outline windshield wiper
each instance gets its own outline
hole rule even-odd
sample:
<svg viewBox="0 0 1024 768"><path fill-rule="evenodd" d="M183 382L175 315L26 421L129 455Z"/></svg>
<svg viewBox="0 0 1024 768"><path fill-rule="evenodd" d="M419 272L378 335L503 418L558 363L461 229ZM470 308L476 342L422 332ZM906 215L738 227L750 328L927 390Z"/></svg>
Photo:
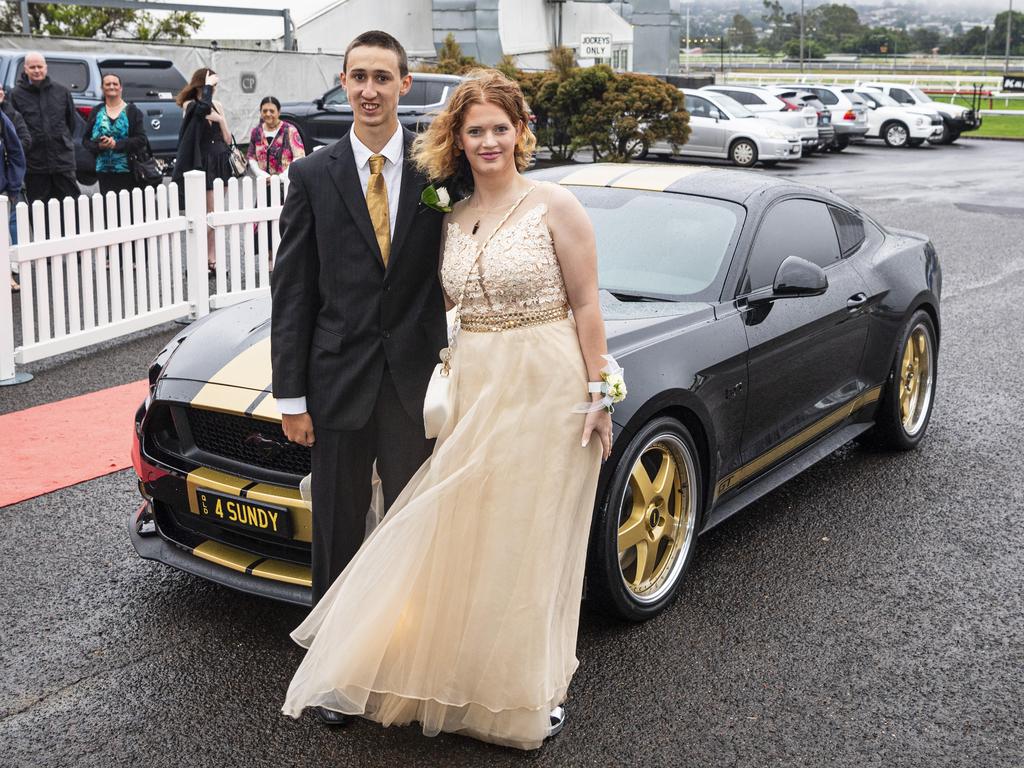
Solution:
<svg viewBox="0 0 1024 768"><path fill-rule="evenodd" d="M669 298L652 296L641 294L618 291L611 291L607 291L618 300L622 302L673 302L674 300Z"/></svg>

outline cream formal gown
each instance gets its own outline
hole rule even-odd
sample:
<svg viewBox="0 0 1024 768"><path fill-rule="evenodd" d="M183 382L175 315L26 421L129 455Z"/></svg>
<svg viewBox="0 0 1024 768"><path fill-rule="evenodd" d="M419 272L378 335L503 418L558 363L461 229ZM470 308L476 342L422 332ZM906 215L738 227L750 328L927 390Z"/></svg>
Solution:
<svg viewBox="0 0 1024 768"><path fill-rule="evenodd" d="M289 687L283 713L297 718L305 707L318 705L390 725L418 721L427 735L453 731L493 743L526 749L539 748L548 731L550 710L561 703L578 663L575 654L586 550L601 458L601 443L595 434L586 448L580 445L585 416L571 410L587 399L587 374L546 220L548 185L534 187L500 229L495 229L508 209L477 215L458 205L447 227L441 277L447 295L456 301L482 242L494 230L466 284L461 327L452 359L454 410L438 437L433 454L411 480L383 520L292 637L308 650Z"/></svg>

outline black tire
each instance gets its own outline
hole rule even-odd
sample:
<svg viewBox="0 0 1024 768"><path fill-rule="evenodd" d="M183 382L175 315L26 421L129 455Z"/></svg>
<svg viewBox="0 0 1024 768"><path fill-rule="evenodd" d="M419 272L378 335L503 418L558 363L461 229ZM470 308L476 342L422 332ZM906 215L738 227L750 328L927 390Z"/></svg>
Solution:
<svg viewBox="0 0 1024 768"><path fill-rule="evenodd" d="M887 146L897 148L904 148L908 146L910 136L908 127L903 123L897 120L893 120L884 124L881 129L880 134Z"/></svg>
<svg viewBox="0 0 1024 768"><path fill-rule="evenodd" d="M864 437L864 443L877 447L892 450L905 451L914 449L923 438L927 430L933 408L937 375L938 341L931 316L925 310L918 310L911 317L902 331L896 355L889 373L876 416L875 426ZM907 350L913 340L914 350L919 350L922 342L927 345L927 368L920 363L921 353ZM916 386L916 397L910 395L912 386ZM923 376L926 380L923 388L918 382ZM913 358L908 366L908 356Z"/></svg>
<svg viewBox="0 0 1024 768"><path fill-rule="evenodd" d="M588 600L608 615L631 621L642 621L652 618L666 608L677 595L694 554L703 505L700 456L686 427L674 418L662 416L654 419L637 432L620 454L606 493L595 513L588 563ZM626 536L627 527L639 540L620 551L620 535ZM649 500L644 495L633 470L644 473ZM668 490L656 486L661 470L672 483ZM638 570L650 560L648 571Z"/></svg>
<svg viewBox="0 0 1024 768"><path fill-rule="evenodd" d="M779 161L777 160L764 160L760 162L764 168L772 168L778 165Z"/></svg>
<svg viewBox="0 0 1024 768"><path fill-rule="evenodd" d="M917 138L913 138L908 140L908 147L919 147L925 143L925 139Z"/></svg>
<svg viewBox="0 0 1024 768"><path fill-rule="evenodd" d="M848 137L845 136L841 137L837 136L831 148L835 152L842 152L848 147L850 142Z"/></svg>
<svg viewBox="0 0 1024 768"><path fill-rule="evenodd" d="M729 158L732 163L738 167L747 168L751 167L756 164L758 157L758 152L756 144L752 140L746 139L738 139L731 144L729 151Z"/></svg>
<svg viewBox="0 0 1024 768"><path fill-rule="evenodd" d="M929 143L940 145L953 143L951 142L955 140L953 137L954 132L951 123L947 117L943 116L942 118L943 126L941 134L936 137L928 139Z"/></svg>

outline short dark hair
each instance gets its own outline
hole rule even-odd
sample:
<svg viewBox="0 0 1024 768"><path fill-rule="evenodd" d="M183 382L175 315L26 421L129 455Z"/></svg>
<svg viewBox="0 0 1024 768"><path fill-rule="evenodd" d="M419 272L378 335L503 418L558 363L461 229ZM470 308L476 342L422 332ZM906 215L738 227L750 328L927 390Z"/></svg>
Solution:
<svg viewBox="0 0 1024 768"><path fill-rule="evenodd" d="M114 72L101 72L101 83L108 77L113 77L117 79L119 85L122 85L122 81L120 75Z"/></svg>
<svg viewBox="0 0 1024 768"><path fill-rule="evenodd" d="M386 49L394 52L398 58L399 72L403 78L409 74L407 53L404 48L398 40L387 32L376 30L372 30L363 33L356 37L346 48L343 66L343 71L347 73L348 53L356 47L377 47Z"/></svg>
<svg viewBox="0 0 1024 768"><path fill-rule="evenodd" d="M261 100L260 104L260 108L265 105L269 103L274 105L279 112L281 109L281 105L279 101L276 97L272 96L266 96Z"/></svg>

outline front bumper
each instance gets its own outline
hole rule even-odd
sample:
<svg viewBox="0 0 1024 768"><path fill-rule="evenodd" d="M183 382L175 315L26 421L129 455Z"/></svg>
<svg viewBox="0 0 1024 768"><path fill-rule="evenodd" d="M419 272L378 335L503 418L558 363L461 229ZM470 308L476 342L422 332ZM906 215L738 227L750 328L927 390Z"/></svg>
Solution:
<svg viewBox="0 0 1024 768"><path fill-rule="evenodd" d="M174 543L159 534L142 535L139 530L141 517L149 512L150 502L145 502L139 509L129 514L128 525L130 540L141 558L162 563L179 570L245 593L309 608L312 603L312 593L309 586L262 578L252 575L250 561L266 560L225 545L216 547L208 545L197 554L196 549Z"/></svg>
<svg viewBox="0 0 1024 768"><path fill-rule="evenodd" d="M960 118L951 118L951 122L956 133L960 133L978 130L982 124L982 119L979 115L972 111L968 111Z"/></svg>
<svg viewBox="0 0 1024 768"><path fill-rule="evenodd" d="M801 140L795 138L791 140L768 138L763 138L758 140L759 148L759 159L764 160L788 160L799 159L802 154L802 144Z"/></svg>
<svg viewBox="0 0 1024 768"><path fill-rule="evenodd" d="M856 122L834 121L832 125L835 133L836 137L844 137L851 139L863 138L868 131L868 126L866 120L863 122Z"/></svg>

